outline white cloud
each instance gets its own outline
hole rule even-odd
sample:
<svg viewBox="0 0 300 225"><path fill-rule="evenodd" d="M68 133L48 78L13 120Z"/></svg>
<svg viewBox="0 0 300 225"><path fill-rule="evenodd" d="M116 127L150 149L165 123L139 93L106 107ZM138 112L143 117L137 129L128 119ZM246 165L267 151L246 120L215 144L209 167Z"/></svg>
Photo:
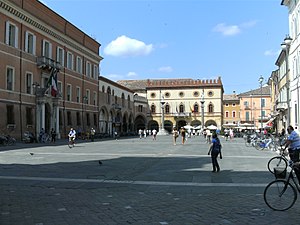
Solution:
<svg viewBox="0 0 300 225"><path fill-rule="evenodd" d="M127 77L134 77L138 76L137 73L133 72L129 72L127 75Z"/></svg>
<svg viewBox="0 0 300 225"><path fill-rule="evenodd" d="M169 73L173 71L173 68L169 66L164 66L166 67L161 67L157 70L160 72Z"/></svg>
<svg viewBox="0 0 300 225"><path fill-rule="evenodd" d="M276 51L272 50L266 50L264 53L265 56L279 56L281 50Z"/></svg>
<svg viewBox="0 0 300 225"><path fill-rule="evenodd" d="M122 35L108 44L105 48L104 51L105 54L113 56L142 56L150 54L153 50L154 49L152 44L147 45L143 42L138 40L127 37L124 35Z"/></svg>
<svg viewBox="0 0 300 225"><path fill-rule="evenodd" d="M253 27L257 24L258 21L256 20L251 21L245 22L239 25L228 25L224 23L220 23L216 25L213 29L214 32L218 32L225 36L233 36L238 34L242 32L242 29L245 29Z"/></svg>
<svg viewBox="0 0 300 225"><path fill-rule="evenodd" d="M224 23L219 23L221 24L217 24L213 29L214 32L218 32L223 34L225 36L232 36L240 33L241 32L241 28L240 30L239 26L235 25L227 25Z"/></svg>

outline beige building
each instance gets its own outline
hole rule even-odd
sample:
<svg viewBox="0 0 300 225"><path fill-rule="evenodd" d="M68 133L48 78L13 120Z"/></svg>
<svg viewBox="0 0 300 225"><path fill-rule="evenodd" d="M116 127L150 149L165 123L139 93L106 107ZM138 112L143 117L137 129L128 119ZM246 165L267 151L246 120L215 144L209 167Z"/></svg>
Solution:
<svg viewBox="0 0 300 225"><path fill-rule="evenodd" d="M26 130L38 134L43 127L48 134L52 128L56 130L58 137L65 136L69 129L73 127L83 132L93 127L98 127L98 87L99 65L102 59L99 53L100 44L66 20L38 1L34 0L0 0L0 56L0 77L2 81L0 85L0 110L1 114L0 129L2 133L9 134L19 139ZM57 79L57 92L52 96L49 85L52 75Z"/></svg>
<svg viewBox="0 0 300 225"><path fill-rule="evenodd" d="M238 126L240 122L240 100L235 92L232 94L224 94L223 97L223 127L231 127Z"/></svg>
<svg viewBox="0 0 300 225"><path fill-rule="evenodd" d="M239 94L238 96L240 100L240 126L244 127L245 126L250 126L249 124L253 125L254 128L258 129L268 127L271 125L272 121L271 110L272 106L271 101L271 86L264 86L260 88Z"/></svg>
<svg viewBox="0 0 300 225"><path fill-rule="evenodd" d="M162 126L162 121L164 121L164 128L169 132L171 131L173 126L180 127L187 125L190 125L194 127L203 125L205 126L214 125L221 128L222 123L223 107L222 103L223 99L223 86L220 77L216 79L206 80L180 79L162 79L156 80L152 79L140 81L141 80L135 80L117 81L122 85L126 86L134 91L139 95L146 96L148 103L147 121L145 121L145 129L151 130L154 129L160 130ZM202 111L202 103L203 101L203 114Z"/></svg>

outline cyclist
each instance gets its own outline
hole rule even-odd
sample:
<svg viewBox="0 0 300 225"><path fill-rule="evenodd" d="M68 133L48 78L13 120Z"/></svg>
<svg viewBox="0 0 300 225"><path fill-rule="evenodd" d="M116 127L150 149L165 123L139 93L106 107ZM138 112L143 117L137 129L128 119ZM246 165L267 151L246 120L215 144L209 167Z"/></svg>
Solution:
<svg viewBox="0 0 300 225"><path fill-rule="evenodd" d="M73 142L73 145L75 145L76 131L72 128L71 128L68 135L69 139L69 140Z"/></svg>

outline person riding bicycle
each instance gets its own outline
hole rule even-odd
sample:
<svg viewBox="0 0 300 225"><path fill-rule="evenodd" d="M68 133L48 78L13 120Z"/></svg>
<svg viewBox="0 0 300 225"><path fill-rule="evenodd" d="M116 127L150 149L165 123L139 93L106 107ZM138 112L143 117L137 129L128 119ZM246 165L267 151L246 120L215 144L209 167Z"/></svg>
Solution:
<svg viewBox="0 0 300 225"><path fill-rule="evenodd" d="M298 134L291 125L287 127L288 135L287 139L285 143L285 149L288 148L290 158L293 162L293 168L296 174L299 181L300 183L300 161L299 157L300 149L300 137Z"/></svg>
<svg viewBox="0 0 300 225"><path fill-rule="evenodd" d="M76 136L76 131L72 128L71 127L69 134L68 133L69 140L73 141L74 143Z"/></svg>

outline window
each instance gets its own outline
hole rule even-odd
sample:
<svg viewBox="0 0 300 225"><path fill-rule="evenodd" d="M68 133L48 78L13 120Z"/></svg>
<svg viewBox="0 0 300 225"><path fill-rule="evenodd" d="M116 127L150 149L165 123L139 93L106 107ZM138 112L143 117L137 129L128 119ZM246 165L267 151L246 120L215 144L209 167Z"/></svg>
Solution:
<svg viewBox="0 0 300 225"><path fill-rule="evenodd" d="M232 117L235 118L236 116L236 111L232 111Z"/></svg>
<svg viewBox="0 0 300 225"><path fill-rule="evenodd" d="M165 113L168 114L170 113L170 107L167 103L165 106Z"/></svg>
<svg viewBox="0 0 300 225"><path fill-rule="evenodd" d="M123 108L124 106L125 108L125 97L124 93L122 93L121 97L122 101L121 99L122 103L121 102Z"/></svg>
<svg viewBox="0 0 300 225"><path fill-rule="evenodd" d="M197 104L194 105L194 110L193 111L194 113L198 113L199 111L199 105Z"/></svg>
<svg viewBox="0 0 300 225"><path fill-rule="evenodd" d="M76 102L79 103L80 103L81 94L81 90L80 87L76 87Z"/></svg>
<svg viewBox="0 0 300 225"><path fill-rule="evenodd" d="M94 120L94 126L97 127L97 114L93 114Z"/></svg>
<svg viewBox="0 0 300 225"><path fill-rule="evenodd" d="M63 91L62 86L62 82L58 81L57 85L58 83L58 90L59 96L63 97L62 96Z"/></svg>
<svg viewBox="0 0 300 225"><path fill-rule="evenodd" d="M68 52L67 55L67 67L69 70L73 70L74 66L73 58L73 54L70 52Z"/></svg>
<svg viewBox="0 0 300 225"><path fill-rule="evenodd" d="M32 120L33 117L32 112L32 108L30 107L26 107L26 124L29 125L33 125L33 118Z"/></svg>
<svg viewBox="0 0 300 225"><path fill-rule="evenodd" d="M93 92L93 105L95 105L96 107L97 101L97 92Z"/></svg>
<svg viewBox="0 0 300 225"><path fill-rule="evenodd" d="M111 102L111 90L109 86L107 89L107 104L110 104Z"/></svg>
<svg viewBox="0 0 300 225"><path fill-rule="evenodd" d="M33 55L37 54L36 53L36 36L34 34L27 31L26 30L25 37L25 52L29 53Z"/></svg>
<svg viewBox="0 0 300 225"><path fill-rule="evenodd" d="M72 125L72 121L71 112L69 111L67 111L67 125L70 125L68 126Z"/></svg>
<svg viewBox="0 0 300 225"><path fill-rule="evenodd" d="M245 101L244 104L245 107L248 107L249 105L248 101Z"/></svg>
<svg viewBox="0 0 300 225"><path fill-rule="evenodd" d="M86 64L86 75L87 77L91 77L92 67L91 68L91 63L87 61Z"/></svg>
<svg viewBox="0 0 300 225"><path fill-rule="evenodd" d="M232 107L235 107L237 105L234 103L233 102Z"/></svg>
<svg viewBox="0 0 300 225"><path fill-rule="evenodd" d="M76 67L76 72L80 73L81 75L82 73L82 58L78 56L77 57L76 62L77 60Z"/></svg>
<svg viewBox="0 0 300 225"><path fill-rule="evenodd" d="M131 104L130 106L131 100L131 99L129 95L128 94L127 100L128 98L128 109L131 109Z"/></svg>
<svg viewBox="0 0 300 225"><path fill-rule="evenodd" d="M246 112L245 117L246 121L250 121L250 113L248 112Z"/></svg>
<svg viewBox="0 0 300 225"><path fill-rule="evenodd" d="M168 92L166 92L165 95L166 98L169 98L170 97L170 93Z"/></svg>
<svg viewBox="0 0 300 225"><path fill-rule="evenodd" d="M25 85L26 93L28 94L32 94L32 90L33 76L31 73L26 73L26 79L25 77L26 84L25 82L26 87Z"/></svg>
<svg viewBox="0 0 300 225"><path fill-rule="evenodd" d="M229 112L227 110L225 113L225 117L228 118L229 116Z"/></svg>
<svg viewBox="0 0 300 225"><path fill-rule="evenodd" d="M43 40L43 49L42 56L46 57L51 59L52 57L52 44L48 41L47 40Z"/></svg>
<svg viewBox="0 0 300 225"><path fill-rule="evenodd" d="M14 68L10 67L7 67L6 74L6 89L9 90L13 91L14 89Z"/></svg>
<svg viewBox="0 0 300 225"><path fill-rule="evenodd" d="M152 105L151 106L151 113L156 113L156 108L154 104Z"/></svg>
<svg viewBox="0 0 300 225"><path fill-rule="evenodd" d="M14 113L14 106L12 105L6 105L7 113L7 125L14 124L15 124Z"/></svg>
<svg viewBox="0 0 300 225"><path fill-rule="evenodd" d="M90 104L90 91L88 88L86 91L86 102L84 103L89 104Z"/></svg>
<svg viewBox="0 0 300 225"><path fill-rule="evenodd" d="M99 74L98 70L99 72L98 67L97 65L94 65L93 73L93 77L96 79L98 79Z"/></svg>
<svg viewBox="0 0 300 225"><path fill-rule="evenodd" d="M214 111L214 107L212 103L211 102L208 106L208 111L209 113L213 113Z"/></svg>
<svg viewBox="0 0 300 225"><path fill-rule="evenodd" d="M156 96L156 94L155 93L151 93L150 97L151 95L151 98L155 98Z"/></svg>
<svg viewBox="0 0 300 225"><path fill-rule="evenodd" d="M71 101L72 91L72 87L69 83L67 86L67 101Z"/></svg>
<svg viewBox="0 0 300 225"><path fill-rule="evenodd" d="M80 112L76 112L76 116L77 126L81 126L81 119Z"/></svg>
<svg viewBox="0 0 300 225"><path fill-rule="evenodd" d="M184 97L184 93L183 92L179 92L179 96L182 97Z"/></svg>
<svg viewBox="0 0 300 225"><path fill-rule="evenodd" d="M6 23L6 30L5 39L6 37L5 42L6 44L13 47L18 48L18 27L14 24L13 24L8 21Z"/></svg>
<svg viewBox="0 0 300 225"><path fill-rule="evenodd" d="M138 112L143 112L143 105L138 105ZM152 113L152 108L151 111Z"/></svg>
<svg viewBox="0 0 300 225"><path fill-rule="evenodd" d="M90 114L88 113L86 114L87 126L90 126Z"/></svg>
<svg viewBox="0 0 300 225"><path fill-rule="evenodd" d="M194 97L198 97L199 96L199 92L197 91L196 90L193 94Z"/></svg>
<svg viewBox="0 0 300 225"><path fill-rule="evenodd" d="M56 61L60 63L60 65L64 67L64 49L60 47L57 47L57 57L56 55L57 60Z"/></svg>
<svg viewBox="0 0 300 225"><path fill-rule="evenodd" d="M225 107L229 107L229 104L227 103L226 102Z"/></svg>
<svg viewBox="0 0 300 225"><path fill-rule="evenodd" d="M179 106L179 113L184 113L184 106L185 105L181 104Z"/></svg>
<svg viewBox="0 0 300 225"><path fill-rule="evenodd" d="M213 91L209 91L208 94L209 97L212 97L214 95Z"/></svg>
<svg viewBox="0 0 300 225"><path fill-rule="evenodd" d="M261 102L261 107L266 107L266 99L263 99L262 97Z"/></svg>

